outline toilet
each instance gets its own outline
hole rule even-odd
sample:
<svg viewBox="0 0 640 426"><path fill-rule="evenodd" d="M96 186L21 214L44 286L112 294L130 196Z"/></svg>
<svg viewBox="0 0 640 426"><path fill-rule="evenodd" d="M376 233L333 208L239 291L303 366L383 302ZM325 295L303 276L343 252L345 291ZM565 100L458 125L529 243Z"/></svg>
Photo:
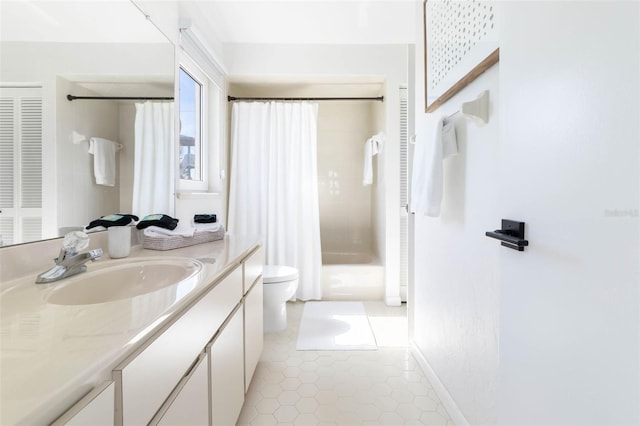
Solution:
<svg viewBox="0 0 640 426"><path fill-rule="evenodd" d="M287 325L286 302L293 297L296 292L298 285L298 270L294 267L275 265L266 265L263 269L263 313L264 333L270 333L277 332L286 329Z"/></svg>

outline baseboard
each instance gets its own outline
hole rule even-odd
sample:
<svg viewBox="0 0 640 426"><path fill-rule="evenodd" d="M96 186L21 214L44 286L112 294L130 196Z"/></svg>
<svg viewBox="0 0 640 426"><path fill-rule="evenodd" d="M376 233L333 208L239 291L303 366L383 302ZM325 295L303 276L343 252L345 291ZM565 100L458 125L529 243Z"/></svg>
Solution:
<svg viewBox="0 0 640 426"><path fill-rule="evenodd" d="M440 380L431 366L420 350L415 344L415 342L411 342L411 350L414 357L415 358L425 374L453 422L457 426L468 426L470 425L457 405L454 400Z"/></svg>

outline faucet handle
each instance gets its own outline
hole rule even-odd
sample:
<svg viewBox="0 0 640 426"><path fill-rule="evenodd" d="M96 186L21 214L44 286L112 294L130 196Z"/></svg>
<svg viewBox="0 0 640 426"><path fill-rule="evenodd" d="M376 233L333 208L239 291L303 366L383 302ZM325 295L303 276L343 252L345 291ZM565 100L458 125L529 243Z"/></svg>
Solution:
<svg viewBox="0 0 640 426"><path fill-rule="evenodd" d="M63 248L67 249L70 255L75 255L89 246L90 241L89 236L85 233L81 231L71 231L65 235L63 242Z"/></svg>
<svg viewBox="0 0 640 426"><path fill-rule="evenodd" d="M103 250L101 248L97 248L89 251L90 256L93 261L98 260L100 259L103 254Z"/></svg>
<svg viewBox="0 0 640 426"><path fill-rule="evenodd" d="M89 245L89 236L85 233L81 231L71 231L64 236L63 245L59 253L59 256L53 261L57 264L59 264L67 258L71 258L75 256Z"/></svg>

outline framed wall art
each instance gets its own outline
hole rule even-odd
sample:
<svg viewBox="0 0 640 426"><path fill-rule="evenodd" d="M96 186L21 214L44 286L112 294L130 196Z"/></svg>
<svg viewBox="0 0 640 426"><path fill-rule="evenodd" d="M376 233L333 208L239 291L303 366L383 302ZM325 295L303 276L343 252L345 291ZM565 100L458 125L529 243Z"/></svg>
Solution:
<svg viewBox="0 0 640 426"><path fill-rule="evenodd" d="M498 26L495 0L424 0L423 6L424 20L424 43L426 112L432 112L488 69L499 61Z"/></svg>

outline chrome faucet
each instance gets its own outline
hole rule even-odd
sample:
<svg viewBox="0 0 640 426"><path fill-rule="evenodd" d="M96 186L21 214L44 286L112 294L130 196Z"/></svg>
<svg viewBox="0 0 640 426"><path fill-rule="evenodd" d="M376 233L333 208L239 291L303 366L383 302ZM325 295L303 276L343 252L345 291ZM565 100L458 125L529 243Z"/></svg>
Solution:
<svg viewBox="0 0 640 426"><path fill-rule="evenodd" d="M88 245L88 236L81 232L76 231L65 235L64 244L59 253L58 257L54 260L55 266L39 275L36 280L36 284L49 283L57 281L70 276L78 274L87 270L86 262L98 260L103 254L103 250L99 248L82 253L80 253L78 248L83 249Z"/></svg>

